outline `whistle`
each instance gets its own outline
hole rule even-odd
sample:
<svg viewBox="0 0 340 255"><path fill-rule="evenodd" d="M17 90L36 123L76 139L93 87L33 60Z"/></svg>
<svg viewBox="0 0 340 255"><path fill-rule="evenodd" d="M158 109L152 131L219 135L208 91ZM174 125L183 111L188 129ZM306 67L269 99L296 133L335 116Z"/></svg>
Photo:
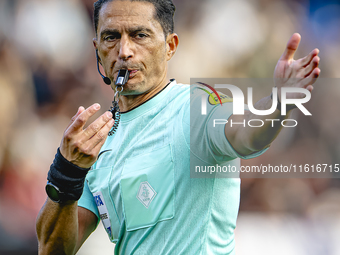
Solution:
<svg viewBox="0 0 340 255"><path fill-rule="evenodd" d="M129 71L125 69L120 69L122 70L119 70L117 78L115 84L117 86L121 86L125 85L129 78Z"/></svg>

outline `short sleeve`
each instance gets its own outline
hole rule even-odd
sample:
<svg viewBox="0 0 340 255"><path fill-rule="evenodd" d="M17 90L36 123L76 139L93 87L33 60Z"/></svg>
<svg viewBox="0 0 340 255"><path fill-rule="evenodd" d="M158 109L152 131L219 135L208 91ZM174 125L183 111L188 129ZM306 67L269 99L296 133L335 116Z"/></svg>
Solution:
<svg viewBox="0 0 340 255"><path fill-rule="evenodd" d="M78 206L81 207L82 207L92 212L96 215L98 220L97 225L98 225L100 217L99 214L98 209L95 202L94 198L88 186L87 181L85 181L83 193L81 197L78 201Z"/></svg>
<svg viewBox="0 0 340 255"><path fill-rule="evenodd" d="M209 118L209 122L207 130L207 135L209 139L209 143L215 155L227 155L233 158L249 159L257 157L263 154L268 148L258 152L253 153L249 155L243 156L236 152L228 140L225 134L225 128L227 128L225 122L229 123L228 121L232 113L232 103L226 103L221 107L216 107Z"/></svg>
<svg viewBox="0 0 340 255"><path fill-rule="evenodd" d="M204 91L193 88L191 94L190 101L190 148L192 153L198 158L210 164L227 162L237 158L246 159L257 157L264 153L267 149L245 156L238 154L230 144L225 134L225 129L230 117L233 113L233 106L232 99L222 104L212 104L209 101L209 96ZM201 110L202 100L206 100L206 114L202 114Z"/></svg>

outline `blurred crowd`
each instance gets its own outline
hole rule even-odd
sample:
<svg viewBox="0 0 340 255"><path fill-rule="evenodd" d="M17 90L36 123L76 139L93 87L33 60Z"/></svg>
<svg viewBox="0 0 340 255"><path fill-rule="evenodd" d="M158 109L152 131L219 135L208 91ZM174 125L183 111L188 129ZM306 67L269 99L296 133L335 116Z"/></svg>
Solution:
<svg viewBox="0 0 340 255"><path fill-rule="evenodd" d="M102 112L110 107L113 95L111 88L103 83L96 70L96 61L92 41L95 36L92 25L93 0L0 0L0 199L0 254L36 254L35 219L46 198L44 190L47 172L59 145L64 129L81 104L86 107L96 102L101 104ZM293 130L284 130L267 153L257 159L241 162L245 165L267 163L278 164L286 162L298 164L306 163L315 164L322 163L333 164L340 163L340 123L338 119L340 90L338 86L340 55L340 0L174 0L177 10L175 17L175 31L179 34L180 45L175 57L169 62L169 78L174 78L181 83L190 83L190 77L272 78L275 65L281 55L290 36L295 32L299 32L303 39L296 57L302 57L317 46L320 50L322 78L315 90L309 108L314 117L306 118L299 116L299 126ZM311 219L340 216L340 195L339 182L336 178L318 179L276 179L246 178L242 181L240 213L288 214Z"/></svg>

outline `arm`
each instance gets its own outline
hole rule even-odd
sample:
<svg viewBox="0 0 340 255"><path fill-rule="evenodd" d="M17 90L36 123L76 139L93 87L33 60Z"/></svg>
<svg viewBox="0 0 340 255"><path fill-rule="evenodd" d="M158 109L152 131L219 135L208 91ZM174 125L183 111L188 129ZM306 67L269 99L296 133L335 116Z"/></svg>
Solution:
<svg viewBox="0 0 340 255"><path fill-rule="evenodd" d="M77 201L65 201L62 203L56 203L48 198L41 210L38 216L36 224L37 233L39 245L39 254L74 254L90 234L95 229L97 221L97 217L91 212L83 208L78 208ZM83 129L88 119L96 113L100 108L99 104L94 104L86 110L81 106L77 113L72 119L64 134L60 147L60 151L64 158L70 162L80 167L85 168L92 166L96 159L101 148L105 141L109 131L113 125L112 114L108 112L105 113L85 129Z"/></svg>
<svg viewBox="0 0 340 255"><path fill-rule="evenodd" d="M75 254L90 234L95 230L97 223L97 219L96 215L86 209L77 206L77 202L71 202L63 204L54 203L48 198L45 203L40 212L37 219L37 230L39 245L39 254Z"/></svg>
<svg viewBox="0 0 340 255"><path fill-rule="evenodd" d="M282 102L280 96L282 87L290 87L305 88L311 92L313 89L312 83L313 85L320 73L320 69L318 67L320 59L318 56L319 50L315 49L307 56L298 60L294 60L293 58L301 39L300 34L294 34L289 40L285 51L277 63L274 74L275 84L278 89L279 100ZM240 155L248 155L266 148L269 147L272 142L278 135L282 127L279 122L275 122L274 127L271 121L265 121L267 119L278 119L282 121L288 117L288 113L286 116L282 116L280 110L275 110L275 112L268 116L260 116L247 112L244 116L234 115L229 118L234 122L241 122L245 119L247 121L251 119L262 119L265 125L260 128L245 127L239 126L225 128L225 132L226 136L233 147ZM260 110L269 109L272 105L272 98L269 96L262 99L255 104L255 108ZM290 93L290 98L299 98L299 93L294 94Z"/></svg>

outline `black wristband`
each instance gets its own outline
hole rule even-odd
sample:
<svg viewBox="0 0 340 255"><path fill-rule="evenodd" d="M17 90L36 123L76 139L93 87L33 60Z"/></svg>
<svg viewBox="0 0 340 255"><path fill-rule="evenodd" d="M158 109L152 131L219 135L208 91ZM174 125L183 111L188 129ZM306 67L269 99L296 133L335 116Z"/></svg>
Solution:
<svg viewBox="0 0 340 255"><path fill-rule="evenodd" d="M294 109L298 107L294 104L290 105L286 105L286 112L287 112L293 109ZM277 108L280 112L281 110L281 103L278 96L277 97ZM271 93L271 98L273 101L273 93Z"/></svg>
<svg viewBox="0 0 340 255"><path fill-rule="evenodd" d="M62 195L59 202L62 202L72 200L76 201L81 197L83 190L85 178L90 168L82 168L75 165L70 162L64 158L60 152L60 149L58 148L55 158L52 164L48 173L48 177L47 178L48 182L54 185L58 188Z"/></svg>

